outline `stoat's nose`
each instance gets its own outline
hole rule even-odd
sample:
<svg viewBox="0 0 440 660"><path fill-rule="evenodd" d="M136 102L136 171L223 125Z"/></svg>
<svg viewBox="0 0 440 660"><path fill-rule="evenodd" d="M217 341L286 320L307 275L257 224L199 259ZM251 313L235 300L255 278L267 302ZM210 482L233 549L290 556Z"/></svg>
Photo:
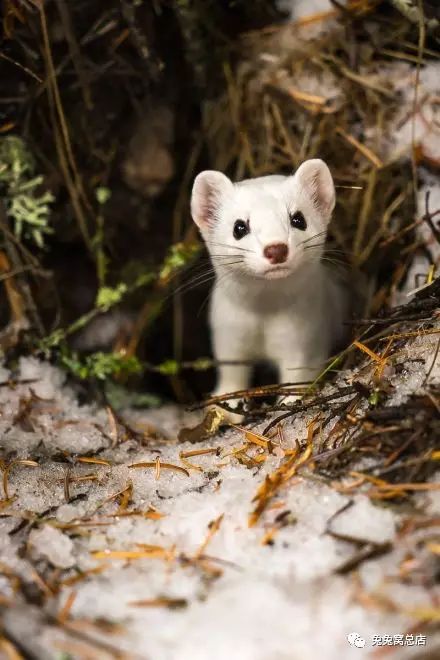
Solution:
<svg viewBox="0 0 440 660"><path fill-rule="evenodd" d="M283 243L279 243L266 246L264 250L264 256L269 260L271 264L278 264L283 263L286 261L288 254L288 246Z"/></svg>

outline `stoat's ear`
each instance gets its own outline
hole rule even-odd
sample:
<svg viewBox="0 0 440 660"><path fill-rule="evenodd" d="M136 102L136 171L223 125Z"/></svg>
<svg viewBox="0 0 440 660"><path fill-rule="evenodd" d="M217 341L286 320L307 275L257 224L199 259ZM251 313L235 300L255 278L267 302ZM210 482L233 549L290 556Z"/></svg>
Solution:
<svg viewBox="0 0 440 660"><path fill-rule="evenodd" d="M233 190L233 185L229 178L220 172L208 170L202 172L196 176L193 186L191 200L191 212L193 219L200 229L206 229L215 220L219 204L223 196Z"/></svg>
<svg viewBox="0 0 440 660"><path fill-rule="evenodd" d="M329 220L335 204L335 189L331 173L325 162L320 159L311 159L304 162L298 169L295 174L295 180L300 190L312 198L314 205L326 220Z"/></svg>

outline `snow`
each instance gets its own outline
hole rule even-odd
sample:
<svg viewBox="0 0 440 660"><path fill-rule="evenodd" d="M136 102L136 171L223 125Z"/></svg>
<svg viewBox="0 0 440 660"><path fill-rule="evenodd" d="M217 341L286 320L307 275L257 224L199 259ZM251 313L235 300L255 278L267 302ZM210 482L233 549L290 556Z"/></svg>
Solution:
<svg viewBox="0 0 440 660"><path fill-rule="evenodd" d="M408 272L404 288L396 296L396 304L404 304L411 299L413 291L423 285L429 272L430 267L434 265L437 273L440 266L440 247L427 223L423 223L418 226L416 230L417 238L425 244L429 250L430 257L429 259L425 251L416 254L412 262ZM429 192L429 209L431 213L440 209L440 188L438 177L434 177L425 170L422 173L422 178L424 182L419 189L417 197L417 217L421 218L425 215L426 209L426 196ZM440 159L440 141L436 154L436 158ZM435 220L438 224L438 215Z"/></svg>
<svg viewBox="0 0 440 660"><path fill-rule="evenodd" d="M334 8L329 0L278 0L278 5L281 11L287 12L292 20L297 20L313 14L329 11Z"/></svg>
<svg viewBox="0 0 440 660"><path fill-rule="evenodd" d="M395 154L407 152L413 142L421 146L425 155L433 159L438 159L440 154L440 130L438 120L438 96L440 92L440 63L435 61L421 68L417 89L417 100L416 111L414 112L415 87L417 80L414 66L398 62L392 66L392 71L386 69L381 71L381 77L393 80L394 89L400 93L402 103L400 112L394 121L395 129L389 132L395 149Z"/></svg>
<svg viewBox="0 0 440 660"><path fill-rule="evenodd" d="M32 530L29 536L28 542L31 549L37 557L44 557L52 564L60 568L71 568L75 563L75 559L72 553L73 549L73 543L70 538L57 529L47 525L42 525L40 528Z"/></svg>
<svg viewBox="0 0 440 660"><path fill-rule="evenodd" d="M83 658L97 643L97 658L116 651L157 660L223 660L230 658L257 660L324 659L349 660L371 651L373 634L404 634L415 622L408 609L428 606L426 588L421 584L392 579L416 539L399 540L399 529L405 513L376 505L362 493L347 496L306 471L281 491L256 525L249 528L247 519L254 506L253 497L266 476L277 468L281 459L273 454L259 468L247 468L230 455L232 450L242 444L242 432L230 428L199 444L177 443L176 434L182 423L194 423L197 416L172 406L150 411L125 411L124 416L133 425L154 425L169 438L143 447L130 440L111 449L109 421L104 411L93 405L79 406L75 392L59 369L32 358L22 358L17 373L2 372L3 379L15 379L16 385L0 387L2 437L0 447L8 460L18 457L38 461L38 467L16 464L9 474L8 490L14 501L2 508L0 520L0 560L11 572L38 590L35 571L50 584L76 577L79 571L93 571L71 586L67 583L45 599L41 612L28 603L20 592L14 595L9 578L0 576L0 593L14 602L4 610L5 630L38 658L59 658L60 648L67 649L73 658ZM406 352L425 361L409 362L407 372L392 375L396 393L390 403L403 403L409 394L421 388L433 355L433 337L417 338ZM337 539L328 533L331 516L331 532L393 547L390 552L361 564L356 574L338 575L335 571L358 550L354 543ZM179 452L218 447L219 452L188 458L203 471L190 470L190 476L162 468L157 480L154 468L129 468L135 463L160 459L162 463L180 464ZM150 546L160 546L168 555L131 560L94 557L93 552L138 551ZM68 623L87 621L91 632L78 641L69 628L53 619L73 594ZM303 442L311 415L301 414L285 427L284 446L293 446L295 438ZM32 391L39 396L31 416L34 432L13 423L22 399L30 396ZM204 550L205 562L193 561L208 534L209 524L223 515L222 522ZM438 490L414 500L433 515L438 509ZM276 517L286 510L285 525L275 534L272 545L262 545L263 536L274 526ZM386 596L395 607L366 607L365 594ZM162 598L179 599L180 607L142 606L135 603ZM113 496L132 483L132 501L117 515L121 501ZM350 646L346 636L355 631L367 640L365 652ZM108 461L109 465L75 462L75 457L84 454ZM120 626L119 632L111 635L102 632L99 621ZM66 467L70 466L70 503L65 500L64 483ZM159 519L123 514L135 511L163 514ZM34 522L16 531L23 516ZM440 382L439 370L432 370L432 382ZM62 424L75 419L67 434ZM74 481L93 474L96 480ZM63 463L61 449L69 455ZM19 384L30 377L35 382ZM26 543L26 555L19 549ZM32 644L26 633L32 630ZM50 617L42 622L42 612Z"/></svg>

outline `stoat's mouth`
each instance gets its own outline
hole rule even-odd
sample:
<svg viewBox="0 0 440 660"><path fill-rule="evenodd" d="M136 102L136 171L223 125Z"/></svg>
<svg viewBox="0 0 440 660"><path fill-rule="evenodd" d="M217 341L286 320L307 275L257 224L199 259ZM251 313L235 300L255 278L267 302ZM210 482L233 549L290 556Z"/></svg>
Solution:
<svg viewBox="0 0 440 660"><path fill-rule="evenodd" d="M291 272L290 268L283 266L274 266L264 272L264 277L267 279L280 279L288 276Z"/></svg>

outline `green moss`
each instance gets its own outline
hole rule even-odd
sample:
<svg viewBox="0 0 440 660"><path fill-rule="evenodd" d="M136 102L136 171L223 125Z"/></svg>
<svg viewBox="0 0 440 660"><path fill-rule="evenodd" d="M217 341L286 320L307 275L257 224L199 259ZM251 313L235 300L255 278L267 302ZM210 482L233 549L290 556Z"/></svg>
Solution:
<svg viewBox="0 0 440 660"><path fill-rule="evenodd" d="M97 295L96 302L96 307L100 309L103 312L107 311L112 307L120 302L126 293L128 288L125 283L120 283L114 288L109 287L105 286L100 288Z"/></svg>
<svg viewBox="0 0 440 660"><path fill-rule="evenodd" d="M142 367L138 359L133 356L128 356L118 353L112 353L96 352L82 359L75 353L61 355L61 362L69 371L82 380L91 379L95 379L104 381L111 377L122 375L133 375L141 372Z"/></svg>

